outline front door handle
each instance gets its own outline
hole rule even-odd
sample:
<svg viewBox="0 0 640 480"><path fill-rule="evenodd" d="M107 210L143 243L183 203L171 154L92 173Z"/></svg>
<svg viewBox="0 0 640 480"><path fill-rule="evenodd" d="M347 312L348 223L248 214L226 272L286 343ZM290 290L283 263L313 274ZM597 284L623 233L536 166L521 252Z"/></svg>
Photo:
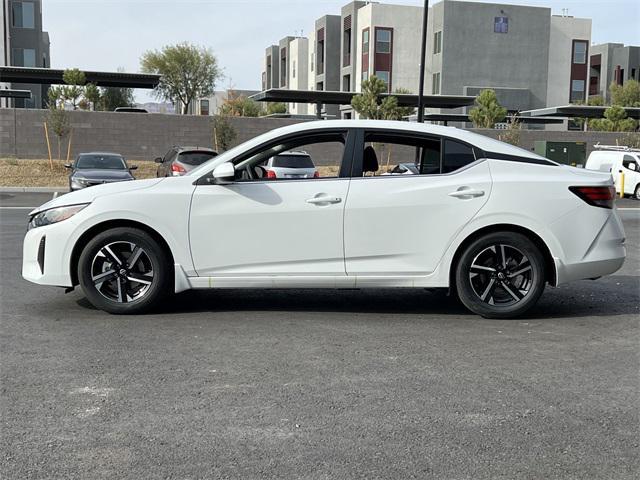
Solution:
<svg viewBox="0 0 640 480"><path fill-rule="evenodd" d="M456 198L465 199L484 196L485 192L482 190L478 190L466 187L462 187L454 192L449 193L449 196Z"/></svg>
<svg viewBox="0 0 640 480"><path fill-rule="evenodd" d="M320 194L310 199L305 200L307 203L315 205L323 205L340 203L342 200L342 198L325 195Z"/></svg>

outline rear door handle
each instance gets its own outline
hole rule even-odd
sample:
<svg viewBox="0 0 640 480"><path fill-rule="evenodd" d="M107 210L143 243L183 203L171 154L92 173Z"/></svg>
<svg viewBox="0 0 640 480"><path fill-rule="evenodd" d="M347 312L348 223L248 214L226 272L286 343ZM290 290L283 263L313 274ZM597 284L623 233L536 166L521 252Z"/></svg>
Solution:
<svg viewBox="0 0 640 480"><path fill-rule="evenodd" d="M484 196L485 192L483 190L479 190L468 188L462 187L456 191L449 193L449 196L462 199L466 199L471 198Z"/></svg>
<svg viewBox="0 0 640 480"><path fill-rule="evenodd" d="M315 205L319 205L334 204L342 202L342 198L325 195L318 195L314 197L306 200L307 203Z"/></svg>

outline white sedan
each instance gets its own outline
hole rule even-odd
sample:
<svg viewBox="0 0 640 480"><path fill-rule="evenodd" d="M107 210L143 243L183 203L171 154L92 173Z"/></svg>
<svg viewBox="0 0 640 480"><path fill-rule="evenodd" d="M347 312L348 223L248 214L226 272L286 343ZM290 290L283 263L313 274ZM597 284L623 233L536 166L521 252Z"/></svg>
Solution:
<svg viewBox="0 0 640 480"><path fill-rule="evenodd" d="M600 277L617 271L625 260L624 231L614 205L614 188L610 174L563 166L530 152L468 131L415 123L347 120L302 123L268 132L220 155L181 177L143 180L103 185L60 196L31 212L23 252L23 277L33 283L71 288L79 285L92 305L111 313L126 314L149 310L170 292L216 288L450 288L473 313L492 318L518 317L535 305L547 283L553 286L575 280ZM298 179L268 179L260 165L281 152L303 149L312 152L317 165L335 164L335 176ZM380 166L414 162L420 173L412 175L382 175Z"/></svg>

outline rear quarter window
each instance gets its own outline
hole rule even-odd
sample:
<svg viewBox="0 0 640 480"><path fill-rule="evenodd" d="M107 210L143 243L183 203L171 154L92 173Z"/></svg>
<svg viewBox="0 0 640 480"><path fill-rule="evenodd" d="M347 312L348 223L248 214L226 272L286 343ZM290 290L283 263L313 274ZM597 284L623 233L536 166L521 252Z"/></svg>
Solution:
<svg viewBox="0 0 640 480"><path fill-rule="evenodd" d="M444 153L443 158L442 173L448 173L453 172L470 164L475 162L476 158L472 147L468 145L448 139L444 141Z"/></svg>

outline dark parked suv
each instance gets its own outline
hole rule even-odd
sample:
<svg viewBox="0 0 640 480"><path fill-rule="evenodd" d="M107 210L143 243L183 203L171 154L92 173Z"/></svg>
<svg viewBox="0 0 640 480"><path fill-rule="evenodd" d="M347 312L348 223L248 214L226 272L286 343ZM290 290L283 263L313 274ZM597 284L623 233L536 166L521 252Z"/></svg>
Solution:
<svg viewBox="0 0 640 480"><path fill-rule="evenodd" d="M196 167L216 156L217 152L209 148L197 147L174 146L167 152L163 158L157 157L154 161L159 164L157 170L157 177L180 176L185 174Z"/></svg>

